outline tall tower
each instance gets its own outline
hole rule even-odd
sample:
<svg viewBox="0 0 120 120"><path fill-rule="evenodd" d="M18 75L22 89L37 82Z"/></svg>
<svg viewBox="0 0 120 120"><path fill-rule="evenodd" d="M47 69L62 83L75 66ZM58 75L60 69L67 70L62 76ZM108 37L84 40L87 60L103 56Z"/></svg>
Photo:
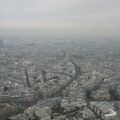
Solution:
<svg viewBox="0 0 120 120"><path fill-rule="evenodd" d="M27 87L31 87L30 84L29 78L28 74L27 67L25 67L25 73L26 77Z"/></svg>
<svg viewBox="0 0 120 120"><path fill-rule="evenodd" d="M46 73L48 73L44 70L42 70L43 81L46 82Z"/></svg>
<svg viewBox="0 0 120 120"><path fill-rule="evenodd" d="M0 48L3 48L4 46L3 40L0 40Z"/></svg>

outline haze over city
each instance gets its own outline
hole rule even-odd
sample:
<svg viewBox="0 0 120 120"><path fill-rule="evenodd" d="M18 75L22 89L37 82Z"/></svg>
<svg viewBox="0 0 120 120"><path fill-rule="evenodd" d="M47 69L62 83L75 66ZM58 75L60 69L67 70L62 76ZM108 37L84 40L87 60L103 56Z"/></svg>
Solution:
<svg viewBox="0 0 120 120"><path fill-rule="evenodd" d="M49 38L53 39L55 35L57 38L72 37L76 39L81 39L78 37L84 36L101 38L112 39L118 39L119 37L120 25L119 23L120 19L120 1L118 0L65 0L22 0L18 1L14 0L0 0L0 32L1 36L5 37L8 36L6 35L15 37L14 36L18 35L22 32L24 35L32 33L34 37L37 34L38 37L42 36L42 39L47 39L46 36L51 37ZM11 31L12 28L14 32Z"/></svg>

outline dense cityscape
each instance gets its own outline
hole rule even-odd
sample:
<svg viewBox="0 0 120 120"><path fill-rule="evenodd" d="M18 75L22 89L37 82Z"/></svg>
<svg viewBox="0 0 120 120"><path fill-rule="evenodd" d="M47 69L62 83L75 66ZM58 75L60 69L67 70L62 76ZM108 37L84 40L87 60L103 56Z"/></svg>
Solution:
<svg viewBox="0 0 120 120"><path fill-rule="evenodd" d="M95 40L83 41L77 40L75 41L47 42L41 43L43 42L28 42L20 44L7 44L4 40L0 40L0 120L120 120L120 48L120 41L104 40L99 41Z"/></svg>

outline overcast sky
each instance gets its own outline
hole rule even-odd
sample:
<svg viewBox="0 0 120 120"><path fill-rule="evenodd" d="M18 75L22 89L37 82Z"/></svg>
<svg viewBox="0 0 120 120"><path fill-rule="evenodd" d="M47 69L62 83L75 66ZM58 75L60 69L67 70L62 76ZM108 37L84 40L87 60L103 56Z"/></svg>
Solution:
<svg viewBox="0 0 120 120"><path fill-rule="evenodd" d="M85 30L89 29L92 30L96 31L97 28L97 30L106 31L106 30L114 32L120 30L120 0L0 0L0 26L1 28L6 27L61 27L81 29L85 28Z"/></svg>

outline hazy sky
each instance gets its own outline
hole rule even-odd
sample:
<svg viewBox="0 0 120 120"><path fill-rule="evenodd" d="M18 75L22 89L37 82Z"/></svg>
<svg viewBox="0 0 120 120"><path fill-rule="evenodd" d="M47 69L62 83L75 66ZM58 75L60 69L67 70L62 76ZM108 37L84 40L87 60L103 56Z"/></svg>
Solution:
<svg viewBox="0 0 120 120"><path fill-rule="evenodd" d="M115 33L119 31L120 29L120 23L119 25L120 17L120 0L0 0L0 26L1 28L8 27L61 27L79 29L86 31L87 30L96 31L102 31L102 32L107 30Z"/></svg>

